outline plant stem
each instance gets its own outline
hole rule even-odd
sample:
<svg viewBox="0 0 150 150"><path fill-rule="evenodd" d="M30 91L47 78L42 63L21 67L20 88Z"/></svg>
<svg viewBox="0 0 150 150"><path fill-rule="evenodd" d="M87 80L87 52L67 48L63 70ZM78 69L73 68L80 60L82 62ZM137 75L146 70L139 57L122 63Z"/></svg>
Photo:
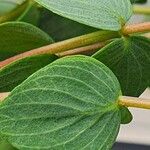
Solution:
<svg viewBox="0 0 150 150"><path fill-rule="evenodd" d="M123 35L127 35L136 33L145 32L150 32L150 22L145 22L143 23L135 24L126 26L122 29L122 33Z"/></svg>
<svg viewBox="0 0 150 150"><path fill-rule="evenodd" d="M118 105L129 107L141 108L146 109L150 109L150 100L146 99L144 99L133 97L124 96L120 96L119 99L118 103L120 104ZM11 93L10 92L6 92L4 93L0 93L0 101L2 101L7 97L9 97L7 96Z"/></svg>
<svg viewBox="0 0 150 150"><path fill-rule="evenodd" d="M55 54L61 52L68 51L68 50L77 48L93 44L99 42L101 42L112 39L112 38L116 38L121 36L118 32L112 31L98 31L96 32L95 32L77 37L63 41L52 44L35 49L28 51L18 55L12 57L0 62L0 68L2 68L11 63L24 58L31 56L42 54L47 54L47 53L51 54ZM130 25L126 26L122 29L122 34L125 35L141 32L149 32L150 30L150 22L145 22L147 23L142 23L134 25Z"/></svg>
<svg viewBox="0 0 150 150"><path fill-rule="evenodd" d="M133 97L121 96L119 99L119 105L129 107L141 108L146 109L150 109L150 100L146 99L137 98Z"/></svg>
<svg viewBox="0 0 150 150"><path fill-rule="evenodd" d="M4 93L0 93L0 101L3 101L10 93L11 92L8 92Z"/></svg>
<svg viewBox="0 0 150 150"><path fill-rule="evenodd" d="M150 15L150 7L140 6L135 6L134 5L133 10L135 14L139 14Z"/></svg>
<svg viewBox="0 0 150 150"><path fill-rule="evenodd" d="M120 36L118 32L110 31L99 31L88 34L63 41L52 44L35 49L23 53L7 59L3 61L0 62L0 68L4 67L9 64L17 60L19 60L23 58L36 55L50 53L48 54L53 54L69 50L69 49L73 49L75 48L84 46L93 44L98 42L105 41L110 39L115 38Z"/></svg>
<svg viewBox="0 0 150 150"><path fill-rule="evenodd" d="M86 53L95 52L97 50L98 50L106 45L107 42L101 42L87 46L82 47L74 49L59 53L56 54L57 56L62 57L70 55L82 54Z"/></svg>

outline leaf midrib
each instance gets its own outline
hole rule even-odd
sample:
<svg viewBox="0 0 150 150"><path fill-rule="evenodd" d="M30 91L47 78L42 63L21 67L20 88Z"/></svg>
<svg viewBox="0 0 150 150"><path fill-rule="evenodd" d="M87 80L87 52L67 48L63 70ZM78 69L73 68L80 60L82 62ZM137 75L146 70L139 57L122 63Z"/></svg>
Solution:
<svg viewBox="0 0 150 150"><path fill-rule="evenodd" d="M104 106L106 107L103 109L100 110L102 111L97 110L89 111L82 112L77 114L78 115L72 115L75 116L84 115L88 116L101 114L101 115L107 112L107 113L112 111L116 111L120 109L119 108L117 104L113 104L113 105ZM41 117L46 118L50 118L52 117L44 116L39 116L35 117L30 117L26 118L28 117L13 119L12 118L10 119L6 119L6 121L10 120L13 121L26 120L41 119ZM54 103L48 104L50 103L32 103L34 104L30 103L31 104L27 103L21 103L23 104L19 104L9 105L9 107L16 106L14 105L18 106L21 105L19 106L24 105L58 105L58 104ZM67 106L60 105L60 103L59 106L65 107ZM66 116L65 115L62 117L69 117L68 115ZM0 116L4 116L2 115L0 114ZM70 116L72 116L71 114ZM7 107L8 109L8 106ZM100 107L101 109L101 106Z"/></svg>

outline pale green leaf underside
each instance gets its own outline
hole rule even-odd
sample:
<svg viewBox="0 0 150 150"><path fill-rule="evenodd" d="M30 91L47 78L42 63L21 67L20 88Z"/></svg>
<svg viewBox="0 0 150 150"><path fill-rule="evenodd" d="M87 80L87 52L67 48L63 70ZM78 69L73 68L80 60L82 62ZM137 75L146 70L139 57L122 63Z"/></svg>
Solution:
<svg viewBox="0 0 150 150"><path fill-rule="evenodd" d="M10 0L0 0L0 23L2 23L15 20L25 11L28 4L29 4L28 1L24 0L19 0L15 1L15 0L14 1Z"/></svg>
<svg viewBox="0 0 150 150"><path fill-rule="evenodd" d="M50 36L38 28L30 24L22 22L8 22L6 23L0 24L0 61L15 55L32 49L36 48L52 43L53 41Z"/></svg>
<svg viewBox="0 0 150 150"><path fill-rule="evenodd" d="M150 41L148 38L137 36L130 36L132 37L117 39L101 50L94 55L93 57L104 63L106 65L114 72L120 82L123 95L134 96L140 96L143 92L149 85L150 81Z"/></svg>
<svg viewBox="0 0 150 150"><path fill-rule="evenodd" d="M8 98L1 104L0 111L0 133L12 144L16 147L22 150L96 150L102 150L111 149L118 133L121 119L120 113L117 102L118 97L120 94L120 87L118 81L112 72L108 68L98 61L90 57L84 56L75 56L71 57L68 57L57 60L34 74L14 90Z"/></svg>
<svg viewBox="0 0 150 150"><path fill-rule="evenodd" d="M0 16L5 15L7 13L11 12L12 11L21 5L25 0L12 0L14 1L10 0L0 0Z"/></svg>
<svg viewBox="0 0 150 150"><path fill-rule="evenodd" d="M41 0L34 0L48 9L58 14L68 18L76 21L93 27L107 30L111 30L116 31L120 30L122 25L126 23L132 14L132 6L130 0Z"/></svg>

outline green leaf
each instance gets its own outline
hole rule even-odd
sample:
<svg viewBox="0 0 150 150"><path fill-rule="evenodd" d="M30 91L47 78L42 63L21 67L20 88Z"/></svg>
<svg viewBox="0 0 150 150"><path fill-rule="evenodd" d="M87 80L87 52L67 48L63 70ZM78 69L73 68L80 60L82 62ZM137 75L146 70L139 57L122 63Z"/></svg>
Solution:
<svg viewBox="0 0 150 150"><path fill-rule="evenodd" d="M7 0L1 0L0 3L0 16L5 15L7 13L8 13L16 8L16 4L18 7L18 4L6 1Z"/></svg>
<svg viewBox="0 0 150 150"><path fill-rule="evenodd" d="M11 12L12 11L21 5L25 0L18 0L20 1L16 0L14 0L12 3L12 0L6 0L8 1L4 0L0 0L0 16L5 15L7 13Z"/></svg>
<svg viewBox="0 0 150 150"><path fill-rule="evenodd" d="M93 28L90 27L76 22L60 16L51 12L45 10L43 11L42 12L42 16L40 20L40 24L39 27L53 37L55 41L60 41L71 38L85 34L92 32L97 31L97 29Z"/></svg>
<svg viewBox="0 0 150 150"><path fill-rule="evenodd" d="M47 65L53 61L57 59L57 56L49 54L44 54L40 55L34 56L29 57L16 61L5 67L1 69L0 70L0 92L8 92L10 91L18 85L23 81L26 79L32 74L43 67Z"/></svg>
<svg viewBox="0 0 150 150"><path fill-rule="evenodd" d="M30 0L28 6L24 12L17 20L17 21L21 21L26 22L32 24L36 26L38 26L40 18L40 11L36 4L31 1Z"/></svg>
<svg viewBox="0 0 150 150"><path fill-rule="evenodd" d="M8 1L4 0L0 0L0 23L2 23L8 21L16 20L26 9L26 8L28 5L28 1L22 0L14 0L12 3L12 0L6 0Z"/></svg>
<svg viewBox="0 0 150 150"><path fill-rule="evenodd" d="M0 105L0 133L14 146L21 150L27 150L31 149L34 150L38 149L47 150L82 150L80 149L89 150L87 149L96 150L103 150L110 149L115 141L119 129L121 118L118 103L118 98L120 94L120 86L117 79L109 68L93 58L85 56L73 56L59 59L37 72L12 91L11 95Z"/></svg>
<svg viewBox="0 0 150 150"><path fill-rule="evenodd" d="M0 150L18 150L16 148L12 147L13 146L8 143L9 142L3 141L1 141L0 144Z"/></svg>
<svg viewBox="0 0 150 150"><path fill-rule="evenodd" d="M93 27L102 29L109 30L117 31L121 29L122 25L124 25L132 15L132 6L130 0L73 0L54 0L34 0L37 2L48 9L60 15L68 18L75 21L88 25Z"/></svg>
<svg viewBox="0 0 150 150"><path fill-rule="evenodd" d="M130 0L132 4L133 3L142 3L142 4L147 2L147 0Z"/></svg>
<svg viewBox="0 0 150 150"><path fill-rule="evenodd" d="M132 37L117 39L105 47L95 54L94 55L93 57L99 60L109 67L115 74L118 78L120 82L123 94L123 95L134 96L140 96L143 92L148 86L150 82L150 41L148 38L137 36L130 36Z"/></svg>
<svg viewBox="0 0 150 150"><path fill-rule="evenodd" d="M131 122L133 118L132 114L131 113L128 108L124 107L120 107L121 119L121 124L127 124Z"/></svg>
<svg viewBox="0 0 150 150"><path fill-rule="evenodd" d="M98 29L93 28L79 23L66 18L60 16L45 9L41 11L41 17L39 23L39 28L40 28L44 31L48 33L48 34L52 36L55 41L61 41L78 36L86 34L97 31Z"/></svg>
<svg viewBox="0 0 150 150"><path fill-rule="evenodd" d="M21 22L10 22L8 23L4 23L0 25L0 61L15 55L32 49L36 48L52 43L53 41L46 33L42 31L38 28L30 24L25 23Z"/></svg>

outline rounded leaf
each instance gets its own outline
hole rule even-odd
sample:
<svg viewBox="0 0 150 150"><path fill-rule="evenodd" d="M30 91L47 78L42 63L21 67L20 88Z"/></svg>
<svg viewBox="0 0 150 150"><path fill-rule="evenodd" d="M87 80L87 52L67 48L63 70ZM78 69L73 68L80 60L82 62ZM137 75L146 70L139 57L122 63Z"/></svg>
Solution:
<svg viewBox="0 0 150 150"><path fill-rule="evenodd" d="M35 73L19 86L13 90L11 94L0 106L0 132L3 136L6 139L14 146L21 150L28 150L30 149L35 150L39 149L46 150L89 150L103 150L110 149L115 141L120 126L121 118L118 103L118 98L120 94L120 86L118 80L109 68L93 58L85 56L72 56L59 59Z"/></svg>
<svg viewBox="0 0 150 150"><path fill-rule="evenodd" d="M124 38L114 40L114 41L105 47L95 54L94 53L93 57L102 62L112 70L117 77L121 85L121 90L122 88L123 95L134 96L140 96L149 85L150 83L150 40L147 38L140 36L132 36Z"/></svg>
<svg viewBox="0 0 150 150"><path fill-rule="evenodd" d="M127 124L131 122L133 118L132 114L131 113L128 108L124 107L120 107L121 119L121 123L123 124Z"/></svg>
<svg viewBox="0 0 150 150"><path fill-rule="evenodd" d="M9 23L4 23L0 25L0 61L15 55L32 49L37 48L51 43L54 41L49 37L50 36L38 28L30 24L22 22L7 22Z"/></svg>
<svg viewBox="0 0 150 150"><path fill-rule="evenodd" d="M132 6L130 0L41 0L34 0L36 1L43 6L48 9L60 15L68 18L75 21L91 26L97 28L101 29L117 31L121 29L122 25L124 25L132 15Z"/></svg>

